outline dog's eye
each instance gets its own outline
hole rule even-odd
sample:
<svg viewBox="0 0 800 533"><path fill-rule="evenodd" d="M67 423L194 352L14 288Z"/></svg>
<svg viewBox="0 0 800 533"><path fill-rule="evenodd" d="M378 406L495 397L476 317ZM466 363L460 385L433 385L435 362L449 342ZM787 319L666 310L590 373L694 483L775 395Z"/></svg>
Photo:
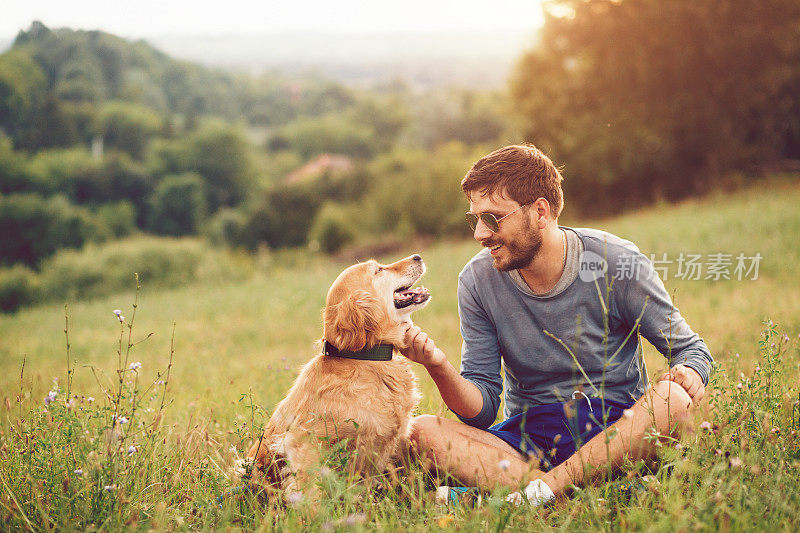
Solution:
<svg viewBox="0 0 800 533"><path fill-rule="evenodd" d="M379 266L379 267L376 268L376 272L375 272L376 274L379 273L384 270L384 268Z"/></svg>

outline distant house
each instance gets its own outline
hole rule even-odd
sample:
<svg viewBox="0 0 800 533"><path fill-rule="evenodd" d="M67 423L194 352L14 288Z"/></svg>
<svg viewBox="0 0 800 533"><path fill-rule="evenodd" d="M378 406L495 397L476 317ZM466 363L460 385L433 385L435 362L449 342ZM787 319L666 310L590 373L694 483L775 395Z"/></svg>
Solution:
<svg viewBox="0 0 800 533"><path fill-rule="evenodd" d="M352 159L343 155L326 153L318 156L297 169L288 174L285 179L286 184L293 184L312 179L326 173L346 174L354 171L354 165Z"/></svg>

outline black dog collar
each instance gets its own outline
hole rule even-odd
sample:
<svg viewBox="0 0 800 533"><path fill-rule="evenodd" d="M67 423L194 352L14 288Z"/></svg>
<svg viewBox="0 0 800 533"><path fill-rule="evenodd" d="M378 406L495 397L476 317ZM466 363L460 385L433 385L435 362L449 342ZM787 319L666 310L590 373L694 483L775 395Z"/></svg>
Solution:
<svg viewBox="0 0 800 533"><path fill-rule="evenodd" d="M338 349L327 341L324 342L324 354L327 356L338 357L350 359L374 361L390 361L392 357L394 346L390 344L382 344L376 345L371 348L355 352L351 351L346 351Z"/></svg>

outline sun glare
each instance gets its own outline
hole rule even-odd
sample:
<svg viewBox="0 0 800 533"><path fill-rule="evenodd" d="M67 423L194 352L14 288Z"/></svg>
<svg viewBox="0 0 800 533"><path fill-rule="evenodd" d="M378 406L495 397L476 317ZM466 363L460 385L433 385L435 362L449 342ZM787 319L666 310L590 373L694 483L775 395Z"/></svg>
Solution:
<svg viewBox="0 0 800 533"><path fill-rule="evenodd" d="M185 0L164 3L156 0L143 0L130 5L87 0L65 3L51 0L40 2L14 2L5 7L0 26L0 37L13 38L21 29L27 29L33 20L39 20L49 27L69 27L75 29L97 29L132 37L170 34L217 35L273 33L283 31L301 31L335 33L372 33L450 31L477 32L512 30L537 30L543 23L542 5L540 0L501 0L490 4L479 0L410 0L401 4L383 1L363 2L358 0L290 2L270 2L256 3L239 0L205 6Z"/></svg>

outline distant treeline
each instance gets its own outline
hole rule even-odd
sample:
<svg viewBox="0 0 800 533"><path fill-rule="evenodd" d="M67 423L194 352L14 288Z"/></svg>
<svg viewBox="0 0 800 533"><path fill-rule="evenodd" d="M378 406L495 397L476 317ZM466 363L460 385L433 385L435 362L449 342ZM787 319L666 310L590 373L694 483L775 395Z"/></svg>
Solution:
<svg viewBox="0 0 800 533"><path fill-rule="evenodd" d="M507 130L499 94L454 89L419 95L399 81L369 90L356 90L318 78L288 78L275 73L258 77L215 71L171 59L142 41L133 43L99 31L52 30L37 22L18 36L12 48L0 57L0 233L0 266L21 263L35 269L57 250L144 232L172 236L206 234L214 242L251 249L303 245L314 239L324 249L332 252L362 233L376 232L441 234L447 223L425 224L406 221L430 218L430 212L414 217L420 203L404 197L418 194L434 176L442 181L450 198L458 198L458 180L468 162L466 145L495 142ZM367 220L360 209L375 210L375 201L361 201L371 194L383 194L375 220ZM303 165L325 154L333 154L339 166ZM442 163L434 154L449 154L450 175L435 174ZM386 221L383 212L394 212L403 204L409 212ZM342 220L343 210L356 213Z"/></svg>

